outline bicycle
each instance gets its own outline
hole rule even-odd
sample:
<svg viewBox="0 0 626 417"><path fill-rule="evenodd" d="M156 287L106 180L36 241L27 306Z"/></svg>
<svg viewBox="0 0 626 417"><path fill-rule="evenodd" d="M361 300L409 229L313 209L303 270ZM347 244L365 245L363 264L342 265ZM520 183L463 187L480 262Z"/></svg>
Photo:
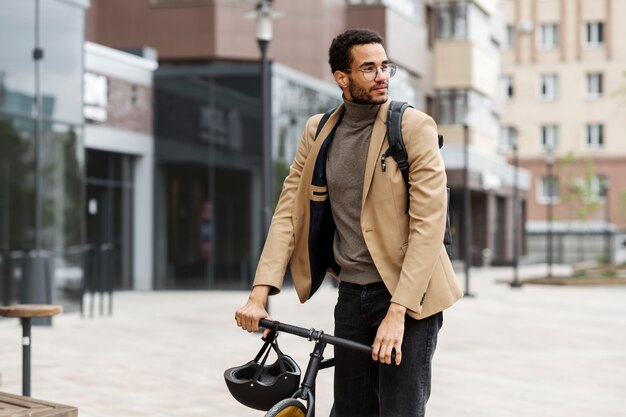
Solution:
<svg viewBox="0 0 626 417"><path fill-rule="evenodd" d="M266 412L265 417L315 417L315 382L318 371L335 366L334 357L324 360L323 353L328 344L345 348L371 355L373 347L350 340L327 334L321 330L309 329L266 319L260 319L259 326L275 331L287 333L302 337L315 342L303 379L299 387L290 397L279 401ZM392 362L395 361L395 352L392 352Z"/></svg>

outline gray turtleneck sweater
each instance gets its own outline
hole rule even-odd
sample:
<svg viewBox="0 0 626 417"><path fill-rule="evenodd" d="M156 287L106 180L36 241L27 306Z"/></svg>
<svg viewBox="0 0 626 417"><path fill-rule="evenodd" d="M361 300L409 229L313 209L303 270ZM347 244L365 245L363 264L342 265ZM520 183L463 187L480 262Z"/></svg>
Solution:
<svg viewBox="0 0 626 417"><path fill-rule="evenodd" d="M339 277L340 281L364 285L382 280L375 266L365 243L360 223L365 168L372 129L380 105L357 104L344 99L345 108L342 120L335 133L327 158L326 172L329 196L333 216L336 226L334 241L334 258L342 268Z"/></svg>

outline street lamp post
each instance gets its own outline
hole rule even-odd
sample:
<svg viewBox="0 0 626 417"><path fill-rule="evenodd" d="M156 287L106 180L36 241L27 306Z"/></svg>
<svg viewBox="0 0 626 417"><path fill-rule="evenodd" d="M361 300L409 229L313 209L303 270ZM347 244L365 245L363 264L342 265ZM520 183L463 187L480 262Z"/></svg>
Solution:
<svg viewBox="0 0 626 417"><path fill-rule="evenodd" d="M465 287L464 296L472 296L470 289L470 277L471 255L471 202L469 178L469 127L466 122L463 126L463 138L464 142L463 153L464 163L463 186L463 192L464 228L463 235L465 258L464 266L465 280Z"/></svg>
<svg viewBox="0 0 626 417"><path fill-rule="evenodd" d="M554 159L552 150L550 147L546 156L547 178L547 237L547 276L550 280L553 276L553 233L552 229L553 223L553 211L554 185L553 171Z"/></svg>
<svg viewBox="0 0 626 417"><path fill-rule="evenodd" d="M605 258L604 256L605 263L609 264L612 263L611 233L610 228L610 205L609 192L610 182L608 177L604 177L602 186L604 198L605 212L604 210L605 224L605 251Z"/></svg>
<svg viewBox="0 0 626 417"><path fill-rule="evenodd" d="M515 132L512 138L511 143L513 154L514 175L513 184L513 280L510 287L516 288L520 288L521 284L519 280L519 251L520 229L521 214L519 196L519 166L518 147L517 134Z"/></svg>
<svg viewBox="0 0 626 417"><path fill-rule="evenodd" d="M270 65L267 54L268 48L273 36L272 19L281 15L273 10L272 0L260 0L256 5L255 10L245 16L256 20L256 36L260 51L261 77L262 89L261 87L262 127L262 169L263 173L262 178L262 213L263 231L262 236L263 242L266 238L270 227L272 212L272 176L271 127L271 94ZM268 298L265 309L269 312L269 300Z"/></svg>
<svg viewBox="0 0 626 417"><path fill-rule="evenodd" d="M257 4L251 16L256 19L256 36L260 51L261 75L261 79L262 89L261 93L262 123L261 121L262 129L263 158L262 169L263 173L262 198L263 238L267 236L271 220L272 189L271 150L271 107L270 74L269 62L267 54L268 48L273 36L272 20L274 16L271 0L260 0Z"/></svg>

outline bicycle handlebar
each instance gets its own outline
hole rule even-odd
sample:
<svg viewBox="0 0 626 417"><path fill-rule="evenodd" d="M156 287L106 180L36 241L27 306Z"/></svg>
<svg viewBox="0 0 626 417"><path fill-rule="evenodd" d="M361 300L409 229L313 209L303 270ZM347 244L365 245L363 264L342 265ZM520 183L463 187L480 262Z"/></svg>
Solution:
<svg viewBox="0 0 626 417"><path fill-rule="evenodd" d="M316 330L312 328L308 329L292 325L266 319L261 319L258 324L263 327L276 330L306 338L311 341L318 341L324 343L355 350L370 355L372 354L372 347L361 343L327 334L322 331ZM395 348L392 354L392 363L395 363Z"/></svg>

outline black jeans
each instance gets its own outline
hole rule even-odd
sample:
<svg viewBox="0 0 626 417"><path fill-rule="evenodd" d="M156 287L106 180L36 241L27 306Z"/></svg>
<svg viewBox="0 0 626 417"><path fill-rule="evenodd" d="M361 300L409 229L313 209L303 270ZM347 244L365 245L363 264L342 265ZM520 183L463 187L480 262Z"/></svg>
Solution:
<svg viewBox="0 0 626 417"><path fill-rule="evenodd" d="M405 320L405 329L402 346L402 361L399 366L382 364L373 361L370 356L343 348L335 347L334 405L330 417L423 417L425 413L425 406L430 394L431 384L431 365L439 331L443 323L443 314L439 313L421 320L416 320L406 315ZM391 296L382 282L363 286L346 283L340 283L338 300L335 309L335 335L372 346L377 329L384 318L390 304Z"/></svg>

